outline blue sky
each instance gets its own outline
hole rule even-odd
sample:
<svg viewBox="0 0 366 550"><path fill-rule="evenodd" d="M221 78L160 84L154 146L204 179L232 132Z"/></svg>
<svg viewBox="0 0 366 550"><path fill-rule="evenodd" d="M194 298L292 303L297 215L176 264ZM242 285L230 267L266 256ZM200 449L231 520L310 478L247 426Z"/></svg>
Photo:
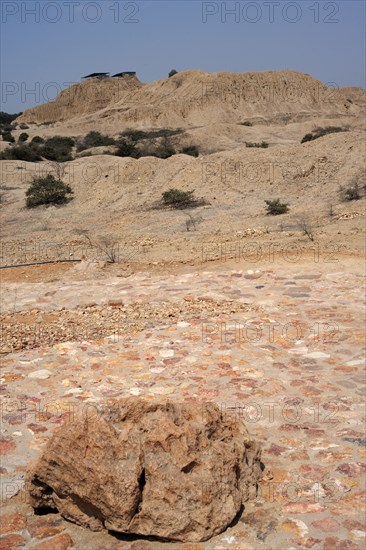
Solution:
<svg viewBox="0 0 366 550"><path fill-rule="evenodd" d="M279 0L227 1L169 0L129 1L43 0L37 1L1 0L1 78L2 82L0 111L17 112L55 98L56 93L90 72L102 71L114 73L125 70L136 70L141 81L147 82L164 78L173 67L177 70L198 69L209 71L232 71L239 72L290 69L309 73L323 82L365 87L365 2L361 0L322 1L300 0L295 2Z"/></svg>

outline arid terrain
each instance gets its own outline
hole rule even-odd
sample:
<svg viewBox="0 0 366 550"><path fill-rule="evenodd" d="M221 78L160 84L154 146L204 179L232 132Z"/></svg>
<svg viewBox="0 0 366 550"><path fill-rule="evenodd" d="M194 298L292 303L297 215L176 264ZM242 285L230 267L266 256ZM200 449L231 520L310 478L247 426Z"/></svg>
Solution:
<svg viewBox="0 0 366 550"><path fill-rule="evenodd" d="M113 156L114 145L73 151L73 159L68 162L1 160L1 377L2 433L0 440L2 524L0 548L131 550L282 550L286 549L353 550L364 548L365 534L364 282L365 270L365 91L360 88L330 88L306 74L289 71L254 73L210 73L194 70L144 85L137 78L88 80L68 88L53 102L26 110L15 122L14 138L18 139L25 124L29 138L67 136L80 139L93 130L115 138L126 129L149 131L164 129L174 131L170 141L176 150L195 145L200 155L175 154L166 159L149 156L136 158ZM76 409L94 405L102 400L131 395L203 403L214 400L226 414L238 414L263 449L264 477L236 523L206 543L174 543L84 530L54 514L36 517L26 498L25 473L44 447L54 429ZM25 208L25 193L33 177L53 174L71 186L74 195L67 204ZM194 192L197 202L185 208L164 207L161 194L171 188ZM265 201L278 199L288 204L288 213L268 215ZM304 135L329 126L342 129L301 144ZM358 196L348 201L345 192L356 187ZM266 142L268 147L247 146ZM10 146L2 141L1 152Z"/></svg>

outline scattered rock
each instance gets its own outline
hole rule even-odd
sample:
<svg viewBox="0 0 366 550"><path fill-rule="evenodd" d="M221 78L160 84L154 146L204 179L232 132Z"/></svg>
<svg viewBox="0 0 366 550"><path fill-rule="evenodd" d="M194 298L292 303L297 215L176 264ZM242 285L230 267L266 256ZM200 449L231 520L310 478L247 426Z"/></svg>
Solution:
<svg viewBox="0 0 366 550"><path fill-rule="evenodd" d="M42 370L35 371L29 374L28 377L33 379L37 379L44 380L49 378L52 374L52 372L46 369L40 369Z"/></svg>
<svg viewBox="0 0 366 550"><path fill-rule="evenodd" d="M14 532L19 531L26 527L26 520L24 516L18 513L14 513L12 514L6 514L0 516L0 533L1 535Z"/></svg>

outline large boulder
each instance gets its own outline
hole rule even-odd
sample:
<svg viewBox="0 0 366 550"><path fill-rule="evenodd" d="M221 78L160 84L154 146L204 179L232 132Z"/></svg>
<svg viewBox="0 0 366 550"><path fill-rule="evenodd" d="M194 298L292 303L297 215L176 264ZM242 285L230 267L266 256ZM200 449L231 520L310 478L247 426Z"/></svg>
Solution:
<svg viewBox="0 0 366 550"><path fill-rule="evenodd" d="M38 462L30 473L28 480L32 506L36 509L55 508L67 519L96 531L104 529L120 532L187 542L204 541L226 529L241 511L243 503L252 495L261 473L260 462L260 449L250 437L244 424L234 416L224 416L216 404L211 403L197 404L145 401L139 398L113 400L92 413L90 407L64 423L54 434Z"/></svg>

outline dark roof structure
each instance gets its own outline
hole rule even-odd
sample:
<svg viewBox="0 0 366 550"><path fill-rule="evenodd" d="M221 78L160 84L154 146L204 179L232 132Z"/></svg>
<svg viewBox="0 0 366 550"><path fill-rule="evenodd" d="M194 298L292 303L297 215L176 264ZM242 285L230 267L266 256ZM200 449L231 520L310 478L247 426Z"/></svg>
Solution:
<svg viewBox="0 0 366 550"><path fill-rule="evenodd" d="M121 72L111 76L114 77L120 77L131 76L135 76L136 74L136 72L130 71L123 71L125 72Z"/></svg>
<svg viewBox="0 0 366 550"><path fill-rule="evenodd" d="M88 78L95 78L93 77L101 78L106 77L111 73L107 72L103 73L104 72L101 72L97 73L92 73L81 78L85 79Z"/></svg>

